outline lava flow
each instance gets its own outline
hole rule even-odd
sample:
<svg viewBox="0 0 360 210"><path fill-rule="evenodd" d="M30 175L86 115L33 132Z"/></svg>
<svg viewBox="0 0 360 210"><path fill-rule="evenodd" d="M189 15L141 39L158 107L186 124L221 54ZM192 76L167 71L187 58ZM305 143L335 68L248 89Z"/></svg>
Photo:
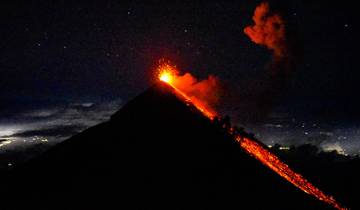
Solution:
<svg viewBox="0 0 360 210"><path fill-rule="evenodd" d="M342 210L346 210L346 208L341 207L332 196L327 195L308 181L300 174L295 172L286 164L281 161L277 156L273 154L267 149L259 143L251 139L242 136L238 134L235 134L235 139L239 144L247 153L255 158L263 164L269 168L301 190L332 206L337 209ZM165 64L158 67L160 81L164 82L168 84L175 89L179 95L183 97L186 102L191 104L195 107L208 118L212 120L218 115L213 111L202 102L196 98L188 96L188 95L174 85L177 78L177 73L176 69L168 64ZM230 133L233 131L229 131Z"/></svg>
<svg viewBox="0 0 360 210"><path fill-rule="evenodd" d="M234 137L236 140L245 151L281 176L294 185L303 191L331 205L335 208L341 210L345 210L346 208L341 207L332 196L329 196L325 194L319 189L314 186L301 175L293 171L288 165L284 163L276 156L262 146L257 142L247 138L238 135Z"/></svg>

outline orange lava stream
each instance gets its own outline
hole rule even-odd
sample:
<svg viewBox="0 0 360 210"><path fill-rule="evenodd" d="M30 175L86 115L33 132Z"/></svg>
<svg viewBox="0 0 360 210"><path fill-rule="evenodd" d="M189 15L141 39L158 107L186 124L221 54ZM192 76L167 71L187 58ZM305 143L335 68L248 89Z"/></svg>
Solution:
<svg viewBox="0 0 360 210"><path fill-rule="evenodd" d="M319 189L314 186L301 175L295 172L286 164L281 161L276 155L272 154L269 150L265 148L260 144L255 141L237 134L235 137L235 139L239 144L247 153L255 158L263 164L291 183L295 186L300 189L306 193L311 195L322 201L323 201L337 209L342 210L346 210L346 208L341 207L332 196L329 196L325 194ZM192 104L196 108L208 118L212 120L217 116L217 114L209 110L199 101L192 100L191 98L171 84L174 78L169 72L166 71L159 75L160 81L164 82L171 86L179 95L183 97L187 104Z"/></svg>
<svg viewBox="0 0 360 210"><path fill-rule="evenodd" d="M290 169L288 165L282 162L278 157L273 154L268 150L255 141L237 135L235 138L236 140L245 151L281 176L294 185L303 191L329 204L335 208L341 210L346 210L346 208L341 207L332 196L325 195L320 189L317 188L299 174Z"/></svg>

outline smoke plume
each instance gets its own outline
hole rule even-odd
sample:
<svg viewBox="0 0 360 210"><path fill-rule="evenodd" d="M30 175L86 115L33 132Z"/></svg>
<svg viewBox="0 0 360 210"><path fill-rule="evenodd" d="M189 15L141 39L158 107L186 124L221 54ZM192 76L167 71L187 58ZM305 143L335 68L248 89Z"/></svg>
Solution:
<svg viewBox="0 0 360 210"><path fill-rule="evenodd" d="M272 58L268 64L265 67L266 73L256 78L254 78L250 81L246 81L237 88L236 95L229 95L232 100L229 104L237 104L234 116L237 116L235 118L241 122L248 121L253 121L255 122L261 120L267 116L274 106L284 95L289 86L291 76L294 71L294 65L295 61L294 57L294 47L291 45L286 25L286 22L281 15L271 10L269 3L263 2L256 7L252 19L254 23L251 25L244 28L244 32L254 43L267 48L272 52Z"/></svg>
<svg viewBox="0 0 360 210"><path fill-rule="evenodd" d="M177 76L175 80L174 81L174 86L181 90L188 95L188 96L193 97L201 101L206 102L207 105L211 107L216 107L217 104L219 99L219 93L220 83L218 78L212 75L209 75L207 79L201 80L200 81L193 76L189 73L187 73L181 76Z"/></svg>
<svg viewBox="0 0 360 210"><path fill-rule="evenodd" d="M263 2L258 6L256 8L253 17L254 25L248 26L244 29L245 34L250 37L253 42L257 44L262 45L273 51L273 55L277 58L281 58L286 56L287 50L285 24L283 19L280 15L271 13L269 4L267 2Z"/></svg>

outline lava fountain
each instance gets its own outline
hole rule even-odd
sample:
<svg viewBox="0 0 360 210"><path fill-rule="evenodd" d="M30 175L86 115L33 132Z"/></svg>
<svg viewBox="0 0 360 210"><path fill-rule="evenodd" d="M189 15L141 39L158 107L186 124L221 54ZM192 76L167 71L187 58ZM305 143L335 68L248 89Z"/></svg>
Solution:
<svg viewBox="0 0 360 210"><path fill-rule="evenodd" d="M327 195L308 181L300 174L295 172L286 164L280 160L277 156L273 154L266 148L256 141L247 137L242 136L239 134L235 134L235 139L239 144L244 151L256 159L282 177L304 192L313 196L337 209L342 210L346 210L346 208L340 206L340 204L331 196ZM208 105L197 98L188 95L182 90L177 87L177 81L179 77L180 77L176 68L167 63L161 63L158 68L158 77L160 81L164 82L173 87L177 94L183 98L187 104L191 104L200 111L203 115L212 120L217 116L216 112L211 109ZM231 128L228 132L232 133Z"/></svg>

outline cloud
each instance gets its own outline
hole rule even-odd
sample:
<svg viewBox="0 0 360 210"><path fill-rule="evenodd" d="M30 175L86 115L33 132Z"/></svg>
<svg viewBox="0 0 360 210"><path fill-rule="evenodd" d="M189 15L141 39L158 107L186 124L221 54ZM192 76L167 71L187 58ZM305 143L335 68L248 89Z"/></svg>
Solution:
<svg viewBox="0 0 360 210"><path fill-rule="evenodd" d="M339 142L326 142L321 145L321 149L327 152L335 151L340 154L346 154L345 150L341 145Z"/></svg>
<svg viewBox="0 0 360 210"><path fill-rule="evenodd" d="M21 132L16 133L8 136L4 136L4 138L11 138L15 137L19 138L24 137L22 138L29 137L39 136L56 137L67 137L75 134L85 128L83 126L75 125L59 125L59 126L47 128L31 130L28 130Z"/></svg>
<svg viewBox="0 0 360 210"><path fill-rule="evenodd" d="M86 102L75 102L59 104L41 108L28 110L13 117L12 119L0 120L0 138L10 140L12 144L7 144L6 147L16 149L20 142L30 142L37 143L33 139L45 140L52 144L63 140L90 127L110 119L111 115L115 113L121 106L122 101L119 99L115 99L110 101Z"/></svg>
<svg viewBox="0 0 360 210"><path fill-rule="evenodd" d="M59 110L55 108L51 109L47 109L33 110L29 112L23 114L24 117L27 118L25 117L38 118L43 118L50 117L56 114Z"/></svg>

